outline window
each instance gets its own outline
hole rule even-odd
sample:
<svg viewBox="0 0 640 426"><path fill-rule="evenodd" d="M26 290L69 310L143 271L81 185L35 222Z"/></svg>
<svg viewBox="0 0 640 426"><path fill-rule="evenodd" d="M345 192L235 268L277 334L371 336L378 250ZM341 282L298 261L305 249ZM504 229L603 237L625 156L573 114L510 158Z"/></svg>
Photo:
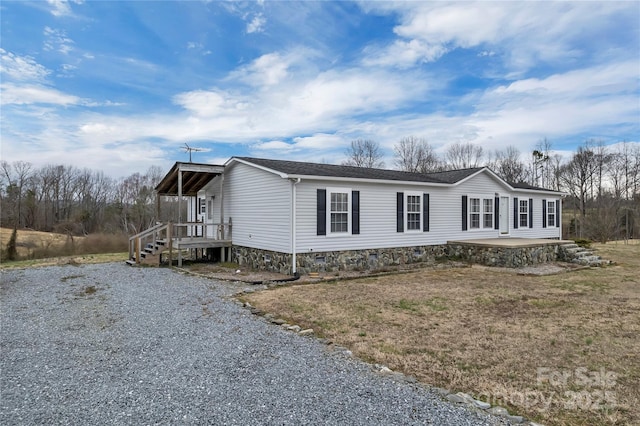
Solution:
<svg viewBox="0 0 640 426"><path fill-rule="evenodd" d="M421 230L421 195L407 195L407 230Z"/></svg>
<svg viewBox="0 0 640 426"><path fill-rule="evenodd" d="M524 228L528 227L529 223L529 221L528 217L529 211L528 200L524 199L524 200L520 199L522 200L519 200L519 226Z"/></svg>
<svg viewBox="0 0 640 426"><path fill-rule="evenodd" d="M555 201L548 201L547 204L547 226L550 227L555 227L556 225L556 208Z"/></svg>
<svg viewBox="0 0 640 426"><path fill-rule="evenodd" d="M213 218L213 195L207 202L207 216L208 220L212 220Z"/></svg>
<svg viewBox="0 0 640 426"><path fill-rule="evenodd" d="M356 235L360 234L360 191L356 190L353 191L349 188L318 188L316 191L316 235L321 236L343 236L346 234L351 234Z"/></svg>
<svg viewBox="0 0 640 426"><path fill-rule="evenodd" d="M470 229L480 229L480 198L470 198Z"/></svg>
<svg viewBox="0 0 640 426"><path fill-rule="evenodd" d="M400 192L396 192L396 232L415 231L429 232L429 217L430 197L429 193L409 192L410 193Z"/></svg>
<svg viewBox="0 0 640 426"><path fill-rule="evenodd" d="M200 211L201 214L206 214L206 204L205 199L199 199Z"/></svg>
<svg viewBox="0 0 640 426"><path fill-rule="evenodd" d="M349 232L349 192L330 192L330 233L345 233Z"/></svg>
<svg viewBox="0 0 640 426"><path fill-rule="evenodd" d="M493 228L494 226L493 212L494 206L494 200L490 199L483 199L483 228Z"/></svg>

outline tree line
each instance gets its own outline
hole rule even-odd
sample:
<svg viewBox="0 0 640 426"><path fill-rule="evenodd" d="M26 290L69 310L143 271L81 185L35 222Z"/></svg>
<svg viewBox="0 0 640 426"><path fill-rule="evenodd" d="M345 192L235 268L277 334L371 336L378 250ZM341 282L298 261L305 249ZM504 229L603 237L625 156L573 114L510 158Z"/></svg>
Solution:
<svg viewBox="0 0 640 426"><path fill-rule="evenodd" d="M523 155L516 147L510 146L489 153L480 146L468 143L453 144L442 154L438 154L426 139L410 136L401 139L394 147L393 168L409 172L426 173L487 166L509 183L522 183L568 193L564 203L565 218L569 219L564 231L565 238L585 238L602 241L614 239L640 237L640 148L639 144L621 143L612 148L592 139L587 141L568 158L564 158L553 151L552 144L544 138L530 155ZM162 217L157 217L154 189L165 174L158 166L151 167L143 174L137 172L119 180L108 177L103 172L62 165L46 165L38 168L25 161L8 162L1 161L0 168L0 226L21 229L26 228L41 231L51 231L73 235L85 235L95 233L113 233L134 234L150 227L158 220L167 220L176 216L177 203L167 199L163 202ZM384 167L384 156L379 144L371 140L358 139L351 142L346 152L347 159L342 164L360 167Z"/></svg>
<svg viewBox="0 0 640 426"><path fill-rule="evenodd" d="M399 170L420 173L431 173L449 170L482 167L488 167L509 183L524 183L532 186L566 192L568 195L564 202L565 218L569 219L563 234L566 238L581 238L603 241L640 237L640 145L623 142L613 148L605 145L602 141L588 140L566 159L553 151L551 142L547 139L542 139L531 153L528 162L517 147L510 146L494 151L485 151L481 146L463 142L450 145L443 154L438 154L426 139L410 136L401 139L394 145L393 166ZM351 166L381 168L385 166L383 151L377 142L365 139L358 139L351 142L345 153L347 158L342 164Z"/></svg>
<svg viewBox="0 0 640 426"><path fill-rule="evenodd" d="M70 235L85 235L95 233L117 233L132 234L147 228L157 220L156 215L154 189L164 175L160 167L153 166L144 174L134 173L127 177L117 180L107 176L103 172L62 165L48 165L38 168L26 161L7 162L3 160L0 164L0 201L2 208L0 214L0 223L2 227L64 233Z"/></svg>

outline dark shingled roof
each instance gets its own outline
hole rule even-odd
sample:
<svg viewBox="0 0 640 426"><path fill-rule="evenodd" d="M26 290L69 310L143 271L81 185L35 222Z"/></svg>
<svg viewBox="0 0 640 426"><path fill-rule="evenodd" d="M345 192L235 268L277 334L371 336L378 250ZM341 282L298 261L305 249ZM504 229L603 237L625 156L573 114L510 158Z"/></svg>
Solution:
<svg viewBox="0 0 640 426"><path fill-rule="evenodd" d="M514 188L530 190L547 191L553 191L555 190L535 186L524 182L515 183L511 182L508 183Z"/></svg>
<svg viewBox="0 0 640 426"><path fill-rule="evenodd" d="M476 168L470 168L430 173L427 175L433 178L438 179L446 183L454 184L474 174L483 169L483 167L478 167Z"/></svg>
<svg viewBox="0 0 640 426"><path fill-rule="evenodd" d="M289 175L335 177L363 179L420 182L446 184L453 184L481 170L483 168L475 168L424 174L384 169L379 169L349 166L279 160L265 159L246 157L233 157L238 159L282 173Z"/></svg>

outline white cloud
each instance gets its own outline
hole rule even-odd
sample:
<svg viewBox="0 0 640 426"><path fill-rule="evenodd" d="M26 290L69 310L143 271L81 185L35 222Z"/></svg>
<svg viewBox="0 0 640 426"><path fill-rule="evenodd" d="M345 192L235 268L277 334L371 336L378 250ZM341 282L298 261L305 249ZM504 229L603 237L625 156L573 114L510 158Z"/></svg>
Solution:
<svg viewBox="0 0 640 426"><path fill-rule="evenodd" d="M262 13L257 13L251 20L247 25L246 31L248 34L255 33L264 32L264 27L266 23L266 19Z"/></svg>
<svg viewBox="0 0 640 426"><path fill-rule="evenodd" d="M66 94L54 89L38 85L23 86L6 83L0 86L2 93L1 103L4 105L14 104L15 105L38 104L52 104L64 106L79 104L82 100L75 96Z"/></svg>
<svg viewBox="0 0 640 426"><path fill-rule="evenodd" d="M329 152L337 148L341 148L345 146L346 141L345 137L336 134L318 133L310 136L293 138L293 142L290 143L278 140L259 142L251 146L252 150L260 152L261 155L266 155L278 156L284 154L305 153L310 156L316 156L324 152Z"/></svg>
<svg viewBox="0 0 640 426"><path fill-rule="evenodd" d="M637 74L637 64L634 60L566 72L541 79L527 79L519 81L487 91L479 102L478 111L473 121L483 129L481 138L497 138L501 135L529 134L550 135L580 134L593 128L595 123L601 127L621 125L622 126L637 122L638 116L637 95L639 88Z"/></svg>
<svg viewBox="0 0 640 426"><path fill-rule="evenodd" d="M348 138L336 134L318 133L311 136L294 138L295 145L301 149L322 150L327 151L343 147Z"/></svg>
<svg viewBox="0 0 640 426"><path fill-rule="evenodd" d="M70 6L68 1L64 0L47 0L47 3L52 7L51 14L57 17L70 15L72 14Z"/></svg>
<svg viewBox="0 0 640 426"><path fill-rule="evenodd" d="M519 72L541 62L567 62L586 55L578 46L585 45L577 42L588 43L591 50L597 44L588 42L592 39L600 41L605 40L609 33L608 28L620 25L621 19L637 13L637 6L632 2L545 2L543 8L539 2L461 2L457 3L439 2L366 2L361 4L364 9L375 13L398 14L401 22L393 29L399 38L387 46L373 46L368 49L372 56L364 61L382 65L406 66L415 63L434 61L447 52L459 48L482 48L483 53L502 54L505 62L514 72ZM402 47L410 51L402 54Z"/></svg>
<svg viewBox="0 0 640 426"><path fill-rule="evenodd" d="M272 86L282 81L288 74L289 65L295 60L295 55L290 55L284 56L277 53L270 53L261 56L248 65L243 67L231 74L231 79L237 79L256 87L265 86Z"/></svg>
<svg viewBox="0 0 640 426"><path fill-rule="evenodd" d="M363 60L364 65L397 66L401 68L406 68L422 62L430 62L436 60L446 53L448 49L444 45L427 43L421 40L413 39L408 41L402 40L397 40L388 47L380 48L370 47L364 50L367 55Z"/></svg>
<svg viewBox="0 0 640 426"><path fill-rule="evenodd" d="M174 96L174 102L189 111L200 117L210 117L224 115L235 114L246 109L249 105L246 101L231 94L220 90L212 90L210 91L200 90L182 93Z"/></svg>
<svg viewBox="0 0 640 426"><path fill-rule="evenodd" d="M510 95L519 96L531 94L537 94L541 92L580 97L602 95L609 95L622 92L633 92L638 90L638 63L634 60L614 63L582 69L577 69L561 74L552 75L546 78L532 78L516 81L507 86L498 87L494 92L502 96Z"/></svg>
<svg viewBox="0 0 640 426"><path fill-rule="evenodd" d="M51 28L47 26L44 30L45 41L44 42L44 51L57 51L63 54L67 55L73 48L74 41L68 37L65 31Z"/></svg>
<svg viewBox="0 0 640 426"><path fill-rule="evenodd" d="M263 142L257 143L252 146L252 149L258 151L266 151L277 152L281 154L285 153L290 153L295 150L294 144L287 143L282 141L269 141L267 142Z"/></svg>
<svg viewBox="0 0 640 426"><path fill-rule="evenodd" d="M26 56L19 56L0 48L0 71L11 80L18 81L31 81L40 82L44 81L51 72L43 66L35 61L32 57Z"/></svg>

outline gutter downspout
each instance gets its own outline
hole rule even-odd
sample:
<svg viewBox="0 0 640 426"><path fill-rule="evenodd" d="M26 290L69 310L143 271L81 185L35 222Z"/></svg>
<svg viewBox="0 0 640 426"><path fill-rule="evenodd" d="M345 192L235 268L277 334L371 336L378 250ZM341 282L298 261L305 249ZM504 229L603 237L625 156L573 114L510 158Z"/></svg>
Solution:
<svg viewBox="0 0 640 426"><path fill-rule="evenodd" d="M291 179L292 185L292 226L291 235L292 239L291 243L292 251L292 275L297 276L297 265L296 242L297 216L296 212L297 196L296 186L301 182L301 178Z"/></svg>

